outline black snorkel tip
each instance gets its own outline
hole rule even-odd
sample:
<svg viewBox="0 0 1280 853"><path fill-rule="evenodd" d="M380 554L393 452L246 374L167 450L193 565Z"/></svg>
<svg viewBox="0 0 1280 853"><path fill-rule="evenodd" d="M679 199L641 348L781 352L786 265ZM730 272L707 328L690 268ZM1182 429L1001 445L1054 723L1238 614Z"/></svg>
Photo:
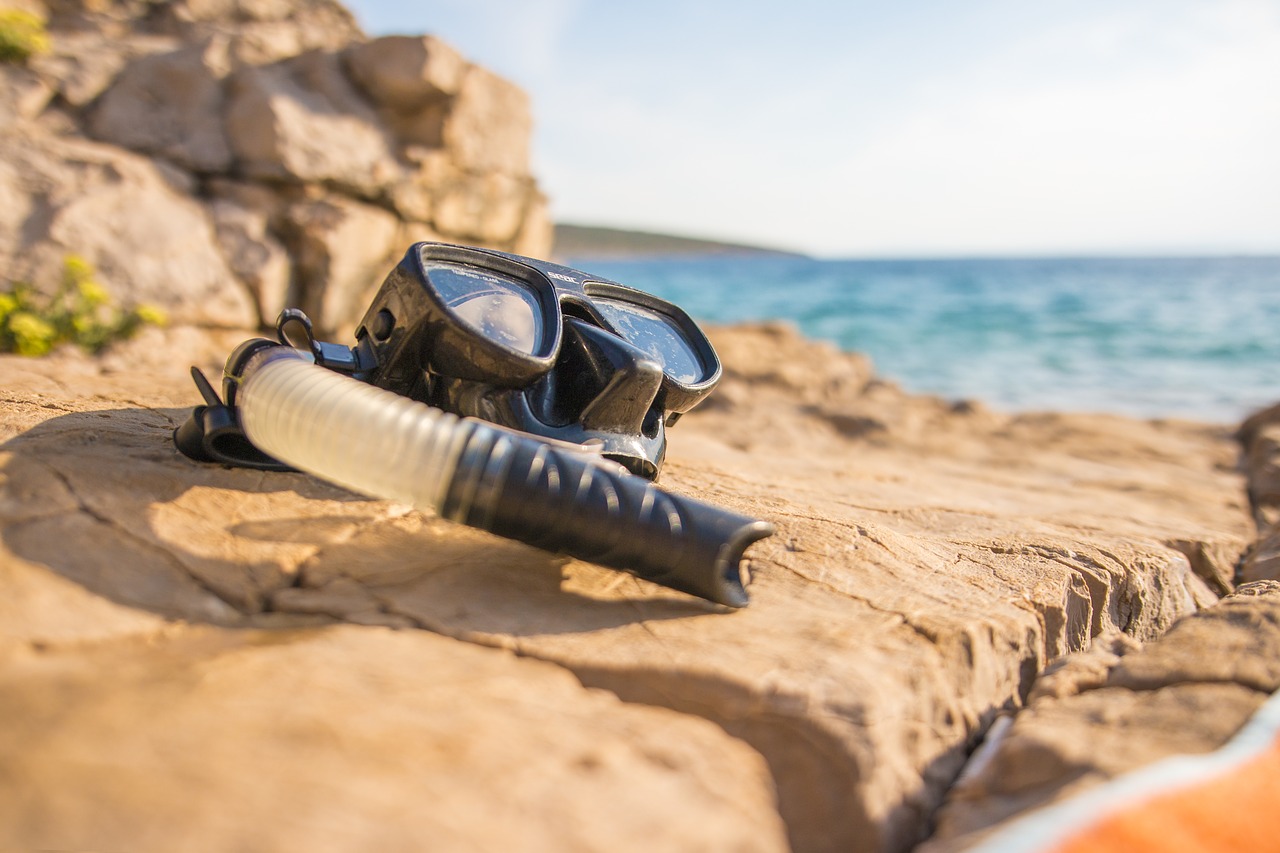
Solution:
<svg viewBox="0 0 1280 853"><path fill-rule="evenodd" d="M441 507L443 517L539 547L626 572L736 610L749 603L743 553L753 543L775 532L773 524L665 490L614 465L603 465L589 455L553 447L535 438L476 423Z"/></svg>
<svg viewBox="0 0 1280 853"><path fill-rule="evenodd" d="M716 567L720 582L717 586L717 595L708 599L735 609L745 607L749 602L749 596L746 588L751 579L745 552L751 545L774 534L777 530L772 523L764 520L748 520L724 541L717 556Z"/></svg>

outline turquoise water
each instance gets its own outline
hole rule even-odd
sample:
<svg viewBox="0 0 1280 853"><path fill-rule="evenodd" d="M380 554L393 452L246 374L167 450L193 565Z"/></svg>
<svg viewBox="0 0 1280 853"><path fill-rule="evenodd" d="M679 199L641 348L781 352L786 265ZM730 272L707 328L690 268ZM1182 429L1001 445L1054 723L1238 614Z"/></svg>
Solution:
<svg viewBox="0 0 1280 853"><path fill-rule="evenodd" d="M780 318L792 321L807 334L871 356L879 374L913 391L935 393L953 399L978 399L1002 410L1104 411L1148 417L1172 416L1233 423L1253 410L1280 400L1280 257L1176 259L1053 259L830 261L786 257L708 258L578 263L581 268L673 300L701 321L720 323Z"/></svg>

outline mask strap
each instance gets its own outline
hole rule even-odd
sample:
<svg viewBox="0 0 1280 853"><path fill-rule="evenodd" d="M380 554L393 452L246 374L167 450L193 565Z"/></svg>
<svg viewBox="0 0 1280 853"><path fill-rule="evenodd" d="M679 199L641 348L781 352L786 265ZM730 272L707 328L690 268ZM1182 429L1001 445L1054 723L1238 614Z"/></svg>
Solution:
<svg viewBox="0 0 1280 853"><path fill-rule="evenodd" d="M173 439L176 447L187 457L200 462L212 462L238 467L272 471L290 471L294 469L257 449L244 434L235 408L224 404L210 382L198 368L192 366L191 375L206 404L195 408L185 422L173 432Z"/></svg>

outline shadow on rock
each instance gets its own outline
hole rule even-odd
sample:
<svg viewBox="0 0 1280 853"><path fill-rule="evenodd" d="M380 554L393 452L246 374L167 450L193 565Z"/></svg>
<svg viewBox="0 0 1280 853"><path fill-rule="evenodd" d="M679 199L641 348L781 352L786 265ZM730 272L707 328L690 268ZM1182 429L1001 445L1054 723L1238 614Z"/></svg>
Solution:
<svg viewBox="0 0 1280 853"><path fill-rule="evenodd" d="M592 571L560 557L420 514L407 508L367 499L303 474L269 473L193 463L176 452L169 437L187 410L130 408L75 412L48 419L0 446L0 536L6 549L26 561L39 564L113 602L174 618L228 625L266 625L335 620L439 629L461 616L466 632L514 634L580 632L650 619L676 618L715 611L712 606L673 595L622 599L565 589L565 574ZM601 570L598 587L639 581Z"/></svg>

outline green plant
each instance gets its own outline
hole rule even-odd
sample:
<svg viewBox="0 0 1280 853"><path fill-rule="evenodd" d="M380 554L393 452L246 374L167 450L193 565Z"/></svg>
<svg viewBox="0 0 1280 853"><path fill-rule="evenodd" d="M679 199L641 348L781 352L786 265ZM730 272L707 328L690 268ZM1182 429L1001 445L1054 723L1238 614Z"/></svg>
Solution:
<svg viewBox="0 0 1280 853"><path fill-rule="evenodd" d="M96 281L92 266L75 255L65 258L60 286L52 296L41 296L26 282L15 282L7 292L0 293L0 351L40 357L63 343L73 343L96 354L112 342L132 337L143 325L163 325L167 319L162 310L143 304L126 311L115 306L104 288Z"/></svg>
<svg viewBox="0 0 1280 853"><path fill-rule="evenodd" d="M14 9L0 9L0 62L24 62L33 55L46 52L49 48L49 38L45 28L45 22L38 16L30 12Z"/></svg>

